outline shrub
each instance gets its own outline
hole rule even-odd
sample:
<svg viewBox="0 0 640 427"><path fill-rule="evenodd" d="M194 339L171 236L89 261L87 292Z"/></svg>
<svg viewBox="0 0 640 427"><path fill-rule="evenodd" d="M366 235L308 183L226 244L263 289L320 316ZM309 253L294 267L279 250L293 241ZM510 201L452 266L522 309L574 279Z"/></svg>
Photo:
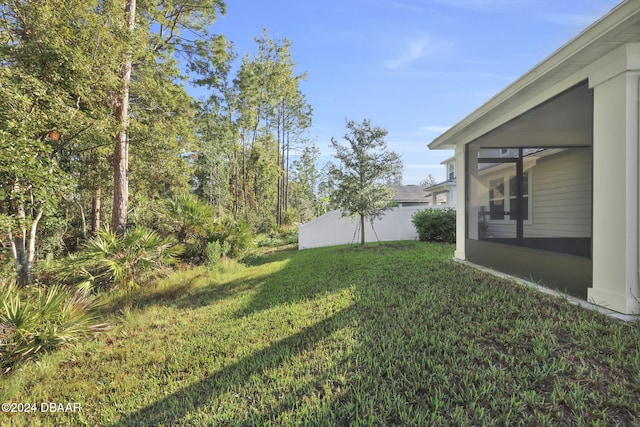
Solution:
<svg viewBox="0 0 640 427"><path fill-rule="evenodd" d="M154 231L142 227L128 231L123 238L110 231L103 231L97 236L88 241L82 251L74 256L70 257L58 274L64 281L82 279L91 287L97 286L121 288L128 288L137 287L141 281L147 278L155 271L164 265L176 262L176 257L182 253L182 247L169 237L164 238Z"/></svg>
<svg viewBox="0 0 640 427"><path fill-rule="evenodd" d="M0 284L0 366L5 374L18 363L31 359L42 353L56 349L63 345L95 332L105 329L106 324L98 324L94 309L96 305L95 297L86 292L79 290L72 292L61 286L19 288L16 284Z"/></svg>
<svg viewBox="0 0 640 427"><path fill-rule="evenodd" d="M207 243L214 242L208 238L208 230L215 224L214 219L214 211L212 207L192 194L179 196L176 200L167 201L165 205L165 228L175 236L178 242L184 246L183 259L189 262L201 263L207 261Z"/></svg>
<svg viewBox="0 0 640 427"><path fill-rule="evenodd" d="M221 260L221 259L226 258L231 248L230 242L224 241L221 245L220 241L216 240L207 244L207 260L206 265L211 268L217 265Z"/></svg>
<svg viewBox="0 0 640 427"><path fill-rule="evenodd" d="M456 213L454 209L449 208L445 209L427 209L416 212L412 217L412 222L417 230L420 241L428 241L454 243L456 231Z"/></svg>
<svg viewBox="0 0 640 427"><path fill-rule="evenodd" d="M276 234L267 236L262 236L257 239L257 247L276 247L290 244L298 242L298 231L297 227L281 227Z"/></svg>
<svg viewBox="0 0 640 427"><path fill-rule="evenodd" d="M241 220L235 221L232 219L227 219L220 223L217 223L210 228L207 233L207 242L220 241L222 245L228 243L228 248L227 255L232 258L240 258L245 255L248 251L254 247L253 237L249 225L245 222Z"/></svg>

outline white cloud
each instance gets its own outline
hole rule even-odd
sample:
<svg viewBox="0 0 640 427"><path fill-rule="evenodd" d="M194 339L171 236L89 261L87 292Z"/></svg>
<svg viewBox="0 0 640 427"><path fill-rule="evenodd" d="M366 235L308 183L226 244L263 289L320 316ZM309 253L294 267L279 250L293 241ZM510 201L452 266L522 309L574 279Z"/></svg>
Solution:
<svg viewBox="0 0 640 427"><path fill-rule="evenodd" d="M438 170L442 169L443 173L445 168L442 164L436 163L422 163L420 164L405 164L404 167L405 169L416 170Z"/></svg>
<svg viewBox="0 0 640 427"><path fill-rule="evenodd" d="M408 66L422 59L446 54L451 51L453 44L441 41L435 41L427 34L422 33L415 36L406 38L396 44L398 53L395 57L384 62L385 68L392 70L399 70Z"/></svg>
<svg viewBox="0 0 640 427"><path fill-rule="evenodd" d="M402 68L402 67L420 59L432 50L432 43L431 38L425 35L420 36L406 41L399 56L393 59L385 61L385 67L393 70Z"/></svg>

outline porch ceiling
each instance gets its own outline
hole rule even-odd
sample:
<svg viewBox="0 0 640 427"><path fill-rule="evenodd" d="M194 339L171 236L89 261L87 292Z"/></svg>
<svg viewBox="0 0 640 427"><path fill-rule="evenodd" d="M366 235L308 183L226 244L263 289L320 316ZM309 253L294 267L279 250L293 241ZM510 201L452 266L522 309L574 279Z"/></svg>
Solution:
<svg viewBox="0 0 640 427"><path fill-rule="evenodd" d="M640 42L640 0L626 0L531 70L429 144L429 149L454 149L459 142L468 143L479 136L478 132L489 123L498 122L503 124L514 118L513 112L541 93L568 78L595 61L625 44Z"/></svg>

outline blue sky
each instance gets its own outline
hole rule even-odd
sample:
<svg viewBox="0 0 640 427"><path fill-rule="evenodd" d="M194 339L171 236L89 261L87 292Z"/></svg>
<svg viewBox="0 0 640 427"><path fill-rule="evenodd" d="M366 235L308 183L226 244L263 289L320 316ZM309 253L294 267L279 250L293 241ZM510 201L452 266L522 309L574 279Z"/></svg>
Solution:
<svg viewBox="0 0 640 427"><path fill-rule="evenodd" d="M442 132L462 119L617 5L619 0L300 0L227 0L227 15L220 17L211 30L233 41L239 56L257 51L253 38L267 28L271 38L288 38L292 44L291 52L299 73L308 72L308 79L300 85L314 111L313 122L309 135L323 153L320 166L331 159L330 138L343 139L346 119L361 121L365 118L389 131L386 140L391 149L401 154L404 164L403 184L417 184L429 174L443 181L446 173L440 162L454 154L450 151L429 151L426 145Z"/></svg>

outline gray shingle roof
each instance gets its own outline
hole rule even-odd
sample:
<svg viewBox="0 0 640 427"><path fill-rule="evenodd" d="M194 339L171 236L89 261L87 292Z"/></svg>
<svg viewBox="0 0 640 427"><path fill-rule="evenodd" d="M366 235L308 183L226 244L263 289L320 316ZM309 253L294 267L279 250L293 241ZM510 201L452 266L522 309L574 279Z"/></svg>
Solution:
<svg viewBox="0 0 640 427"><path fill-rule="evenodd" d="M394 202L425 202L428 200L427 193L423 187L418 185L406 185L404 186L390 186L396 191L396 195L394 198Z"/></svg>

